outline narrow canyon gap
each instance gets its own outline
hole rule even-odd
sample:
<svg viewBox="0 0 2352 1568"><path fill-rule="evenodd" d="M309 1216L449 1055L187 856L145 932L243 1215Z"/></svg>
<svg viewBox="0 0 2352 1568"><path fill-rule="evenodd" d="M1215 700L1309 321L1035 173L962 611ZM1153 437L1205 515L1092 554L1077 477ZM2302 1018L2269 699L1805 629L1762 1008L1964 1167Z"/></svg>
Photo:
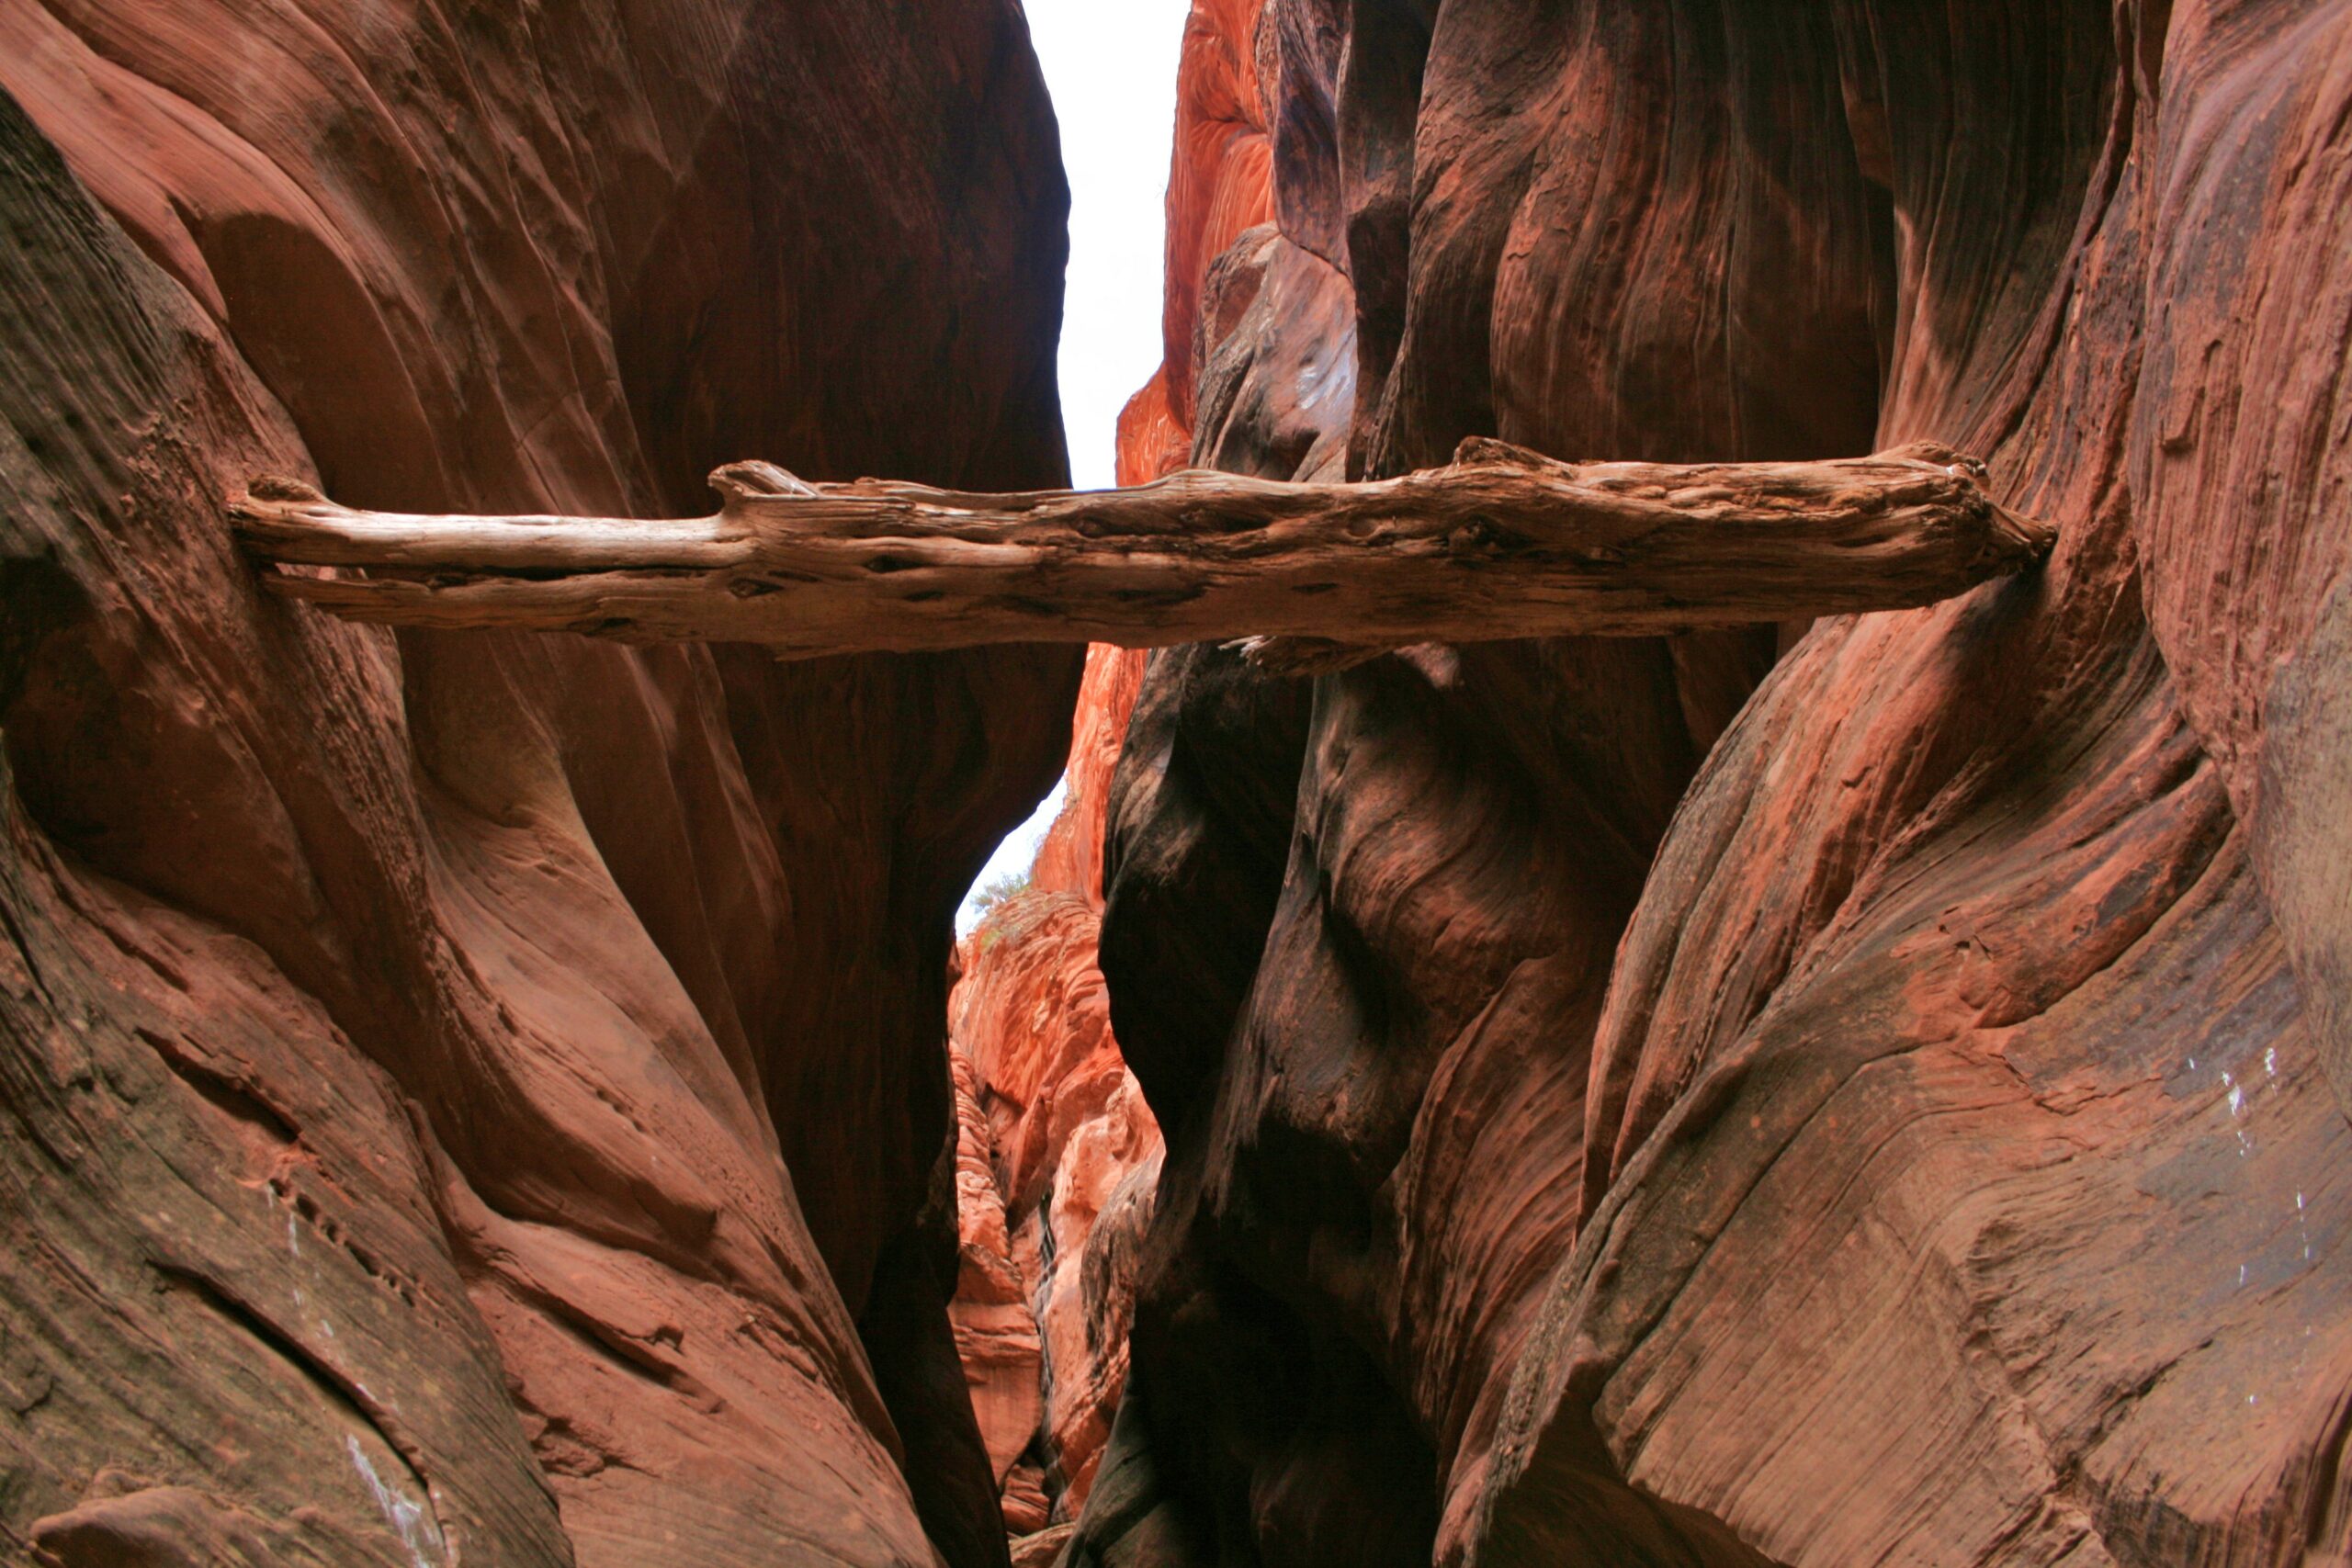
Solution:
<svg viewBox="0 0 2352 1568"><path fill-rule="evenodd" d="M1167 197L1161 362L1120 421L1115 498L1066 498L1053 381L1064 199L1052 117L1011 0L543 6L0 0L0 1544L42 1564L836 1562L1154 1568L1589 1564L2333 1564L2352 1556L2352 1035L2346 510L2352 495L2352 12L2324 0L1197 0L1185 30ZM1810 601L1725 544L1739 483L1794 464L1831 500L1873 452L2013 543L1922 589ZM1666 549L1544 533L1460 487L1498 460L1518 487L1625 478ZM990 847L1066 768L1068 800L1023 887L951 950L948 914ZM1592 608L1658 558L1705 567L1613 618ZM1282 575L1319 517L1356 565ZM1418 577L1351 577L1387 549Z"/></svg>

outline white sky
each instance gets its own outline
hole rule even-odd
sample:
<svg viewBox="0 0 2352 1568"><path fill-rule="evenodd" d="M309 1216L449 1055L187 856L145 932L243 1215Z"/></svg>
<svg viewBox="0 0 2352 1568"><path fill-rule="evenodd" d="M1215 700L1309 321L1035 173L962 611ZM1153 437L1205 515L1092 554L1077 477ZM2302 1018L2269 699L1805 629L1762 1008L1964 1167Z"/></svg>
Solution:
<svg viewBox="0 0 2352 1568"><path fill-rule="evenodd" d="M1060 125L1062 151L1071 190L1070 257L1059 366L1063 407L1076 485L1083 489L1113 484L1117 412L1159 365L1164 204L1175 109L1175 83L1188 0L1025 0L1031 30Z"/></svg>
<svg viewBox="0 0 2352 1568"><path fill-rule="evenodd" d="M1119 411L1159 365L1165 196L1172 139L1177 68L1189 0L1025 0L1032 36L1055 106L1071 193L1070 251L1058 374L1075 486L1102 489L1114 483L1115 428ZM975 891L1008 874L1026 872L1065 795L1059 783L1030 818L1005 839L976 879ZM968 934L978 917L968 897L956 918L958 935Z"/></svg>
<svg viewBox="0 0 2352 1568"><path fill-rule="evenodd" d="M1025 874L1032 866L1044 838L1066 798L1066 781L1058 781L1030 818L1003 840L980 872L956 916L956 932L959 939L971 933L980 919L981 911L974 905L973 897L994 882L1011 874Z"/></svg>

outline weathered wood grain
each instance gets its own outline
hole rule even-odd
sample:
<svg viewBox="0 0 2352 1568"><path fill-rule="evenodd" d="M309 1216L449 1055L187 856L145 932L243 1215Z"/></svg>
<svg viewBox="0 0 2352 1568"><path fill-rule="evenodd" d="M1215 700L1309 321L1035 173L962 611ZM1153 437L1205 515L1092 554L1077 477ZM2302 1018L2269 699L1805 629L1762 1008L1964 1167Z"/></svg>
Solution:
<svg viewBox="0 0 2352 1568"><path fill-rule="evenodd" d="M762 643L790 656L934 649L1021 641L1089 641L1143 647L1246 637L1270 665L1314 666L1290 652L1564 634L1632 635L1922 605L2030 566L2049 549L2052 530L2007 512L1984 494L1974 465L1941 448L1914 447L1854 460L1683 466L1556 462L1494 441L1469 441L1451 465L1379 482L1302 485L1193 469L1131 489L978 495L879 480L810 487L768 464L735 464L711 476L725 502L716 516L688 520L403 515L347 510L289 480L261 480L232 511L240 537L265 560L339 572L272 574L271 589L352 619L404 625L567 630L634 641L721 640Z"/></svg>

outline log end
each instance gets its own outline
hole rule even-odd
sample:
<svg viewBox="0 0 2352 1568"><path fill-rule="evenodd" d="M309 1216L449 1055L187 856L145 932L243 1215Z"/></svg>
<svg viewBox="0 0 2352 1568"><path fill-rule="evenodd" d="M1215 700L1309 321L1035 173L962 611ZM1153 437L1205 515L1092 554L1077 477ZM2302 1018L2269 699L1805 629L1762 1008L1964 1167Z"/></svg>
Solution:
<svg viewBox="0 0 2352 1568"><path fill-rule="evenodd" d="M2057 542L2059 532L2056 526L1992 503L1994 536L2006 547L2004 553L2018 560L2021 566L2041 560L2049 555Z"/></svg>
<svg viewBox="0 0 2352 1568"><path fill-rule="evenodd" d="M317 487L302 479L280 474L264 474L250 480L243 492L232 498L224 508L233 534L242 545L266 558L277 558L288 543L334 531L335 519L350 515L349 511L328 498Z"/></svg>

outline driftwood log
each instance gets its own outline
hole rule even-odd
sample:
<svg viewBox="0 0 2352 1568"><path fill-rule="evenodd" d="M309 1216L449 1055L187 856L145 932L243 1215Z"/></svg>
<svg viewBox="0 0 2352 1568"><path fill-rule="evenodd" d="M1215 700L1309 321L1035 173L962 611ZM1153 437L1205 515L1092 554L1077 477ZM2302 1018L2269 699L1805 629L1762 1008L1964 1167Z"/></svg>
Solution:
<svg viewBox="0 0 2352 1568"><path fill-rule="evenodd" d="M1136 647L1238 639L1275 669L1340 665L1383 647L1561 634L1636 635L1923 605L2030 565L2049 549L2052 533L1993 503L1973 462L1929 446L1844 461L1685 465L1557 462L1496 441L1471 440L1450 466L1377 482L1315 486L1191 470L1137 488L974 495L894 482L808 485L767 463L732 464L711 476L724 503L716 516L684 521L405 515L347 510L294 480L258 480L231 512L238 535L256 555L291 569L266 577L270 589L351 619L411 626L565 630L634 641L721 640L764 644L787 656L951 649L1001 642L1099 641Z"/></svg>

